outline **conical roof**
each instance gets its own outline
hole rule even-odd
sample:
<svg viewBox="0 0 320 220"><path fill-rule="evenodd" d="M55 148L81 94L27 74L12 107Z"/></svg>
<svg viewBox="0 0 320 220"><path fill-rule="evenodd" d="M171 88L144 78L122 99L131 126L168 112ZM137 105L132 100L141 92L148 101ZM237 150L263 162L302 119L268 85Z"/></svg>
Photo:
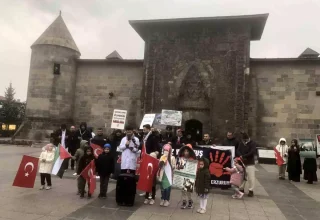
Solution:
<svg viewBox="0 0 320 220"><path fill-rule="evenodd" d="M114 51L107 56L106 59L110 60L111 59L118 59L122 60L123 59L117 51L116 50Z"/></svg>
<svg viewBox="0 0 320 220"><path fill-rule="evenodd" d="M55 45L64 47L69 48L76 51L80 53L80 52L69 31L60 13L60 14L55 20L44 32L32 45L31 47L35 46L36 45L41 45L45 44L50 45Z"/></svg>
<svg viewBox="0 0 320 220"><path fill-rule="evenodd" d="M319 56L319 53L310 48L308 48L298 57L301 58L310 57L315 58Z"/></svg>

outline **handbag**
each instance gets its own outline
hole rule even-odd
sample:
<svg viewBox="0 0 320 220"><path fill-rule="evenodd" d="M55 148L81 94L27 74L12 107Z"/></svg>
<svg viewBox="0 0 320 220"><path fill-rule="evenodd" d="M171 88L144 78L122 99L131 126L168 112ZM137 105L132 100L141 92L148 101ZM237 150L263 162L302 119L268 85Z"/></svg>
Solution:
<svg viewBox="0 0 320 220"><path fill-rule="evenodd" d="M300 151L300 156L304 158L311 158L316 159L316 151Z"/></svg>

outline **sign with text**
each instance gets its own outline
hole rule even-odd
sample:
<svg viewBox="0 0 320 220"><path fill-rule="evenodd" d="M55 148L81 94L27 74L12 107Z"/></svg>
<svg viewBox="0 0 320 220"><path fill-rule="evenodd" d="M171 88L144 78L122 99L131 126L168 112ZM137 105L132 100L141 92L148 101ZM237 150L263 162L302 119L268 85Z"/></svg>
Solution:
<svg viewBox="0 0 320 220"><path fill-rule="evenodd" d="M182 118L182 111L170 110L162 110L161 117L161 123L162 125L177 126L181 126Z"/></svg>
<svg viewBox="0 0 320 220"><path fill-rule="evenodd" d="M317 134L316 136L316 140L317 154L319 157L320 153L320 134Z"/></svg>
<svg viewBox="0 0 320 220"><path fill-rule="evenodd" d="M162 125L161 122L161 113L157 113L155 116L154 122L153 123L153 127L157 129L165 130L166 129L166 125Z"/></svg>
<svg viewBox="0 0 320 220"><path fill-rule="evenodd" d="M140 129L143 129L143 125L149 124L151 126L153 125L156 114L145 114L140 125Z"/></svg>
<svg viewBox="0 0 320 220"><path fill-rule="evenodd" d="M176 168L174 171L173 180L173 186L188 192L192 192L194 191L196 175L197 171L198 161L196 160L188 161L190 160L179 160L178 158Z"/></svg>
<svg viewBox="0 0 320 220"><path fill-rule="evenodd" d="M122 110L114 109L112 121L111 126L111 128L116 129L124 129L125 125L126 118L127 112L126 110Z"/></svg>

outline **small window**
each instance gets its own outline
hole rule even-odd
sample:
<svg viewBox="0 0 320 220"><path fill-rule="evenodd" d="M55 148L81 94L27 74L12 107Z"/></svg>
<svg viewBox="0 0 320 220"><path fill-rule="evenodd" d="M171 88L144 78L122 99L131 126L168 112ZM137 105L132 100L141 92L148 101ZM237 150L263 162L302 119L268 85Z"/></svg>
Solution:
<svg viewBox="0 0 320 220"><path fill-rule="evenodd" d="M60 75L60 64L54 63L54 66L53 71L54 75Z"/></svg>

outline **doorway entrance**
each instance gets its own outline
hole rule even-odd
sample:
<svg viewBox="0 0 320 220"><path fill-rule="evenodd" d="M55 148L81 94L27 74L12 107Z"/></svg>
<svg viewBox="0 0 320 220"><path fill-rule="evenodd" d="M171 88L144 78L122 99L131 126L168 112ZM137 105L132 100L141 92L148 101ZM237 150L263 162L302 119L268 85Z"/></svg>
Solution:
<svg viewBox="0 0 320 220"><path fill-rule="evenodd" d="M193 119L186 121L185 126L185 131L186 133L190 133L193 139L193 140L198 142L202 140L202 128L203 126L201 122L197 120Z"/></svg>

